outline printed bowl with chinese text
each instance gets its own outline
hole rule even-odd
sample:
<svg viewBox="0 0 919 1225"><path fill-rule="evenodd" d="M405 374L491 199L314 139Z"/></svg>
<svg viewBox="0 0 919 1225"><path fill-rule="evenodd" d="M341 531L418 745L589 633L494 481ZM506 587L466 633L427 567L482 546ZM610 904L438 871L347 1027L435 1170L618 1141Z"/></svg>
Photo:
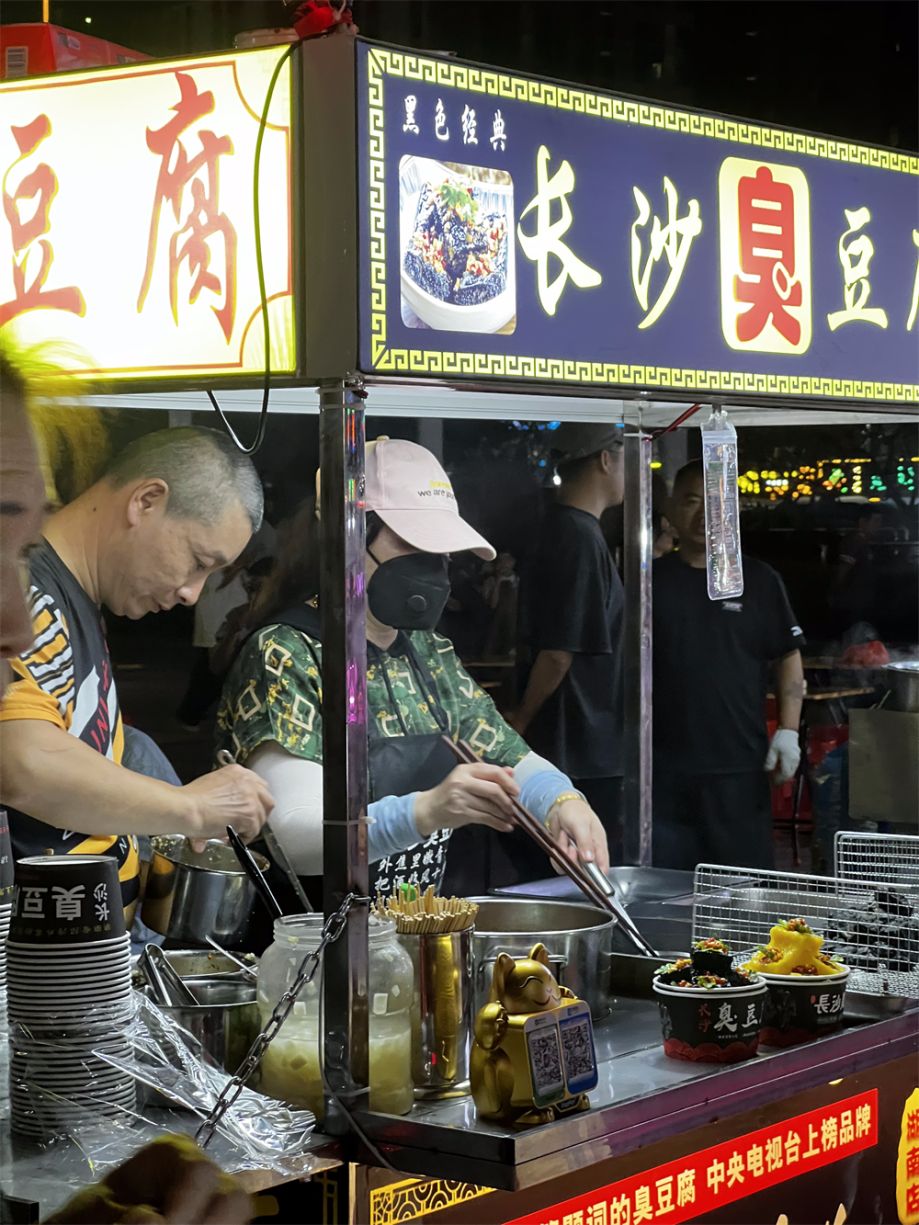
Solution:
<svg viewBox="0 0 919 1225"><path fill-rule="evenodd" d="M9 938L16 942L37 945L107 942L124 936L126 932L117 863L112 857L101 855L31 856L17 861L15 899Z"/></svg>
<svg viewBox="0 0 919 1225"><path fill-rule="evenodd" d="M699 987L682 988L655 981L652 986L658 998L665 1055L671 1058L684 1061L710 1063L735 1063L754 1057L758 1048L767 991L765 982L752 982L748 985L710 989Z"/></svg>
<svg viewBox="0 0 919 1225"><path fill-rule="evenodd" d="M786 1047L801 1044L835 1032L842 1027L846 984L850 972L847 967L842 973L821 976L799 975L777 975L760 972L767 985L767 994L760 1040L765 1045L773 1047Z"/></svg>

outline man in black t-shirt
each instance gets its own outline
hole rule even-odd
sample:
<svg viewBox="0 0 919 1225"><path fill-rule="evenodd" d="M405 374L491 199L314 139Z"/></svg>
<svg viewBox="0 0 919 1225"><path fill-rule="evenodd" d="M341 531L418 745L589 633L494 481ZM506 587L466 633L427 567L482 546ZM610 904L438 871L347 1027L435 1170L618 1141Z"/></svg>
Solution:
<svg viewBox="0 0 919 1225"><path fill-rule="evenodd" d="M738 597L713 602L707 592L702 462L693 461L677 473L668 516L679 536L679 550L656 561L653 568L654 764L653 821L655 866L692 870L699 861L768 868L773 864L770 780L777 786L794 776L800 757L798 731L804 688L800 650L803 640L780 576L764 563L744 557L744 592ZM773 668L779 727L770 743L767 736L766 705L770 664Z"/></svg>
<svg viewBox="0 0 919 1225"><path fill-rule="evenodd" d="M560 426L553 441L562 458L557 466L560 483L556 502L549 512L535 560L525 575L521 595L521 652L526 686L521 704L509 721L526 739L531 748L566 772L600 817L607 832L612 860L621 862L622 820L622 701L621 648L623 588L600 527L600 517L606 509L623 501L623 434L622 427L573 423Z"/></svg>

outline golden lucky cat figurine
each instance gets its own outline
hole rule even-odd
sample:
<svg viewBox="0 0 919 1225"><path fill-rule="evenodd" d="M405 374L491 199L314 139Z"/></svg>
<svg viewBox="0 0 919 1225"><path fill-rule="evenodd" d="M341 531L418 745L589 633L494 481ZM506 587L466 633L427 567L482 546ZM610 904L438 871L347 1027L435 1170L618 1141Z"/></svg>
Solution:
<svg viewBox="0 0 919 1225"><path fill-rule="evenodd" d="M527 1127L550 1122L560 1115L590 1108L586 1092L597 1085L597 1071L589 1006L555 981L545 945L536 943L528 958L516 961L504 952L497 958L488 1003L477 1013L471 1057L471 1091L479 1117Z"/></svg>

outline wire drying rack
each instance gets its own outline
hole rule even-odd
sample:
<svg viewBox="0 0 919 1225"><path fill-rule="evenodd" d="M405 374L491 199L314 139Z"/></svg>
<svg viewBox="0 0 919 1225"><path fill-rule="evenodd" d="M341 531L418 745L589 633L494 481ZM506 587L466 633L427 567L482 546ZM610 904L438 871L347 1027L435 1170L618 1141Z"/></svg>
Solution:
<svg viewBox="0 0 919 1225"><path fill-rule="evenodd" d="M919 900L919 837L899 834L873 833L860 833L841 831L835 835L835 855L836 873L841 879L888 886L893 889L910 893L915 905Z"/></svg>
<svg viewBox="0 0 919 1225"><path fill-rule="evenodd" d="M693 940L716 936L729 942L739 962L744 961L755 948L768 943L770 928L783 920L799 917L825 939L825 948L851 969L848 991L873 996L919 997L919 890L880 881L835 878L701 863L695 871L693 911Z"/></svg>

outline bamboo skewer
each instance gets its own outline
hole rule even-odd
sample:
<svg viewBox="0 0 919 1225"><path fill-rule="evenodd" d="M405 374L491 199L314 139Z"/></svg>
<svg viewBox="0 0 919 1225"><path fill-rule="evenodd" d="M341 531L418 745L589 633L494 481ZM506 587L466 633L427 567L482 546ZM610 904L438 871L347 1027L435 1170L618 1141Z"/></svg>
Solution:
<svg viewBox="0 0 919 1225"><path fill-rule="evenodd" d="M443 934L464 930L473 925L478 909L476 904L461 898L452 897L448 899L434 896L433 886L429 886L423 895L418 896L413 886L403 886L403 893L384 900L379 893L373 910L374 916L383 919L395 919L398 933L403 934ZM408 895L407 888L416 893L414 897Z"/></svg>
<svg viewBox="0 0 919 1225"><path fill-rule="evenodd" d="M594 883L583 869L562 852L543 825L522 805L515 798L512 803L518 824L540 847L575 883L593 905L609 913L618 914L615 905ZM443 740L462 764L477 764L480 760L468 743L462 740L455 743L449 736L444 735Z"/></svg>

